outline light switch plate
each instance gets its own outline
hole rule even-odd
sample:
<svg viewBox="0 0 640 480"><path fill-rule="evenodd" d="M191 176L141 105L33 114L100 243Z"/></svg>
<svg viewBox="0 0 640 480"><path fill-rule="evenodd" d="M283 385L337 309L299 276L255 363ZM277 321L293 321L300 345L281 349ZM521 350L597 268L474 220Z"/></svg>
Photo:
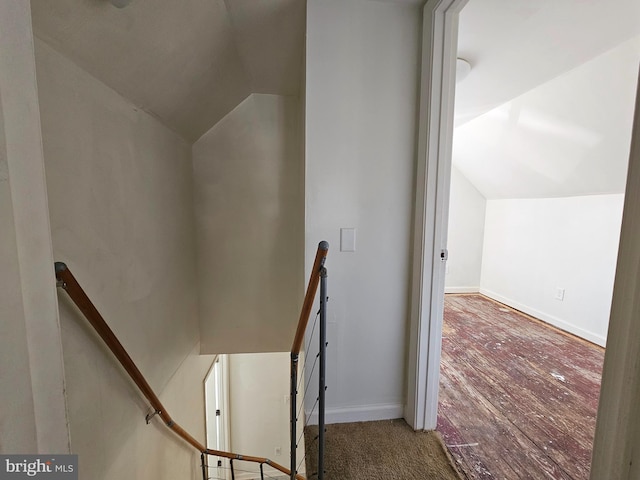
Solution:
<svg viewBox="0 0 640 480"><path fill-rule="evenodd" d="M340 252L356 252L356 228L341 228L340 233Z"/></svg>

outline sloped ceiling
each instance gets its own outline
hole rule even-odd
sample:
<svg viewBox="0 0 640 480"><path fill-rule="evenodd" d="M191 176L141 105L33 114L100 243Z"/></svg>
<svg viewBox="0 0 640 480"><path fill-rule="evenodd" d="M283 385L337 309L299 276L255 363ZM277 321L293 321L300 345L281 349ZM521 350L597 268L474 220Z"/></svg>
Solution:
<svg viewBox="0 0 640 480"><path fill-rule="evenodd" d="M640 34L640 1L636 0L508 0L470 0L460 14L458 49L458 55L471 63L472 69L467 78L458 85L456 93L456 126L464 123L582 64Z"/></svg>
<svg viewBox="0 0 640 480"><path fill-rule="evenodd" d="M560 141L557 132L592 130L597 126L555 111L542 112L533 102L544 102L537 93L526 98L524 94L574 69L640 33L640 3L636 0L509 0L470 0L460 15L459 55L472 63L471 74L457 87L454 163L489 198L568 195L620 191L626 161L595 160L612 148L613 135L599 134L605 139L587 152L583 144L572 151L565 137L562 149L551 148ZM100 80L186 138L194 142L251 93L298 95L302 77L306 1L298 0L133 0L127 8L117 9L107 0L31 0L35 34ZM546 119L547 136L525 127L523 119L532 112ZM567 96L544 88L553 98L550 107L560 106ZM594 107L613 129L618 117ZM486 140L491 133L511 140L495 146ZM497 135L497 120L507 112L510 120ZM516 137L529 147L525 155L515 150ZM602 98L585 84L583 94L595 100ZM485 113L514 100L486 118ZM555 134L550 122L560 115ZM388 0L421 4L425 0ZM513 120L516 110L521 112L519 123ZM568 173L570 162L574 163L573 174Z"/></svg>
<svg viewBox="0 0 640 480"><path fill-rule="evenodd" d="M640 55L640 40L639 36L546 83L455 129L453 160L458 169L471 181L486 198L536 198L617 193L624 193L633 117L633 110Z"/></svg>
<svg viewBox="0 0 640 480"><path fill-rule="evenodd" d="M194 142L252 92L288 95L297 95L300 86L304 43L305 3L298 0L133 0L127 8L117 9L107 0L31 0L34 33L83 68L141 108L156 116L169 127Z"/></svg>
<svg viewBox="0 0 640 480"><path fill-rule="evenodd" d="M627 0L604 2L573 0L559 2L551 0L505 2L498 0L471 0L460 16L459 57L469 60L472 65L471 74L456 87L456 128L454 134L453 163L487 198L538 198L624 192L635 93L640 55L640 2Z"/></svg>

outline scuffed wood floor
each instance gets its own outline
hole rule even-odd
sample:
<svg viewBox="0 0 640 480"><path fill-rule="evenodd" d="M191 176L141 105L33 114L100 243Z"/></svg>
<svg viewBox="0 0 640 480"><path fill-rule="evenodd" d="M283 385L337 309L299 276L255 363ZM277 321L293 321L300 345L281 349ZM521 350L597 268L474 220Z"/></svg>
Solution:
<svg viewBox="0 0 640 480"><path fill-rule="evenodd" d="M564 333L480 295L447 295L445 300L438 428L459 468L470 479L588 479L603 359L604 349Z"/></svg>

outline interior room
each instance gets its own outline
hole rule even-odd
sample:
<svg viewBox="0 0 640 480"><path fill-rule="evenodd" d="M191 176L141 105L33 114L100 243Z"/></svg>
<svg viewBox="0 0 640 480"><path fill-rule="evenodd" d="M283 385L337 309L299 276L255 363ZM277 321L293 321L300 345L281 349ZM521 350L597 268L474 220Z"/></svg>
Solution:
<svg viewBox="0 0 640 480"><path fill-rule="evenodd" d="M629 146L639 55L640 5L637 0L593 1L471 0L460 16L459 55L472 66L456 93L456 109L448 246L436 224L449 212L431 183L434 168L443 178L449 171L433 154L425 139L444 117L445 94L437 88L454 59L438 54L438 34L454 32L457 13L440 11L449 0L0 0L0 451L0 455L77 455L79 478L161 480L208 478L208 457L253 462L248 480L263 466L270 475L305 480L293 439L301 436L291 405L313 424L315 400L325 391L324 418L344 447L360 431L360 447L336 469L341 475L350 467L367 479L442 477L430 472L437 459L419 453L429 446L452 479L458 476L436 431L440 353L444 281L429 285L434 270L448 268L446 286L449 292L483 294L493 312L515 325L521 312L598 346L613 344L606 352L592 478L636 479L640 471L639 330L640 223L640 174L629 168L630 187L624 190L627 163L640 166L640 150ZM292 368L309 347L299 320L320 311L318 297L305 298L306 286L328 275L326 326L326 390L318 386L311 398L296 398L298 385L314 378L309 367ZM224 381L228 386L229 442L211 419L227 400L209 402ZM265 425L266 414L282 428L269 439L237 432L246 423ZM574 380L563 369L546 371L563 396ZM275 388L256 407L252 402L263 390L255 375ZM460 452L479 440L462 438L446 443ZM618 239L624 262L615 265ZM213 444L242 452L212 451ZM216 380L216 371L230 372L226 380ZM406 465L412 475L397 474Z"/></svg>
<svg viewBox="0 0 640 480"><path fill-rule="evenodd" d="M541 324L575 337L577 345L584 339L593 347L573 358L576 369L586 368L579 355L596 360L590 367L594 381L583 403L592 405L588 412L580 412L589 427L585 433L584 452L572 451L572 445L563 445L569 456L533 466L561 478L587 478L597 407L597 392L608 328L622 216L632 126L640 37L634 37L615 45L606 44L590 58L487 111L474 111L468 94L480 81L473 78L475 65L483 76L482 63L507 61L510 48L488 40L476 43L480 31L499 31L504 18L483 18L476 10L489 7L481 1L471 0L460 15L458 58L468 60L472 69L457 84L456 125L454 136L449 209L448 259L445 291L449 294L477 294L445 300L445 322L466 309L478 309L479 318L499 302L499 310L525 313L513 320L536 325L527 344L533 349L544 349L550 357L555 349L536 342ZM506 14L518 17L525 36L531 35L530 49L546 47L541 27L533 33L532 23L548 21L541 12L515 10ZM564 363L569 345L555 351L559 358L547 365L541 360L540 368L548 371L543 381L558 382L556 370ZM459 457L486 474L490 469L474 455L473 445ZM443 349L447 362L456 362L454 346L443 332ZM568 30L589 28L587 18L577 20ZM537 444L561 439L547 428L545 440L536 439ZM505 377L503 389L527 389ZM577 458L584 464L583 469L567 473ZM562 415L550 406L538 415ZM531 63L554 63L532 54ZM512 452L525 449L514 437ZM456 428L440 425L453 439ZM456 443L471 444L476 441L458 439ZM510 401L535 403L535 398ZM451 403L454 408L464 401L459 398ZM491 473L509 476L509 470ZM480 301L478 295L494 302ZM462 449L453 449L454 457ZM496 456L490 450L482 454ZM518 460L507 457L505 463Z"/></svg>

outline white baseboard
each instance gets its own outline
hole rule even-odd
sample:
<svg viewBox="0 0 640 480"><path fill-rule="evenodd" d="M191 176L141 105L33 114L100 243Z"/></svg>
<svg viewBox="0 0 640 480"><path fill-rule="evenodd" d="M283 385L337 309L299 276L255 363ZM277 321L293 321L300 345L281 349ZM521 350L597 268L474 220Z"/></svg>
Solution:
<svg viewBox="0 0 640 480"><path fill-rule="evenodd" d="M445 293L457 294L470 293L479 293L480 291L480 287L478 286L463 286L461 287L445 287Z"/></svg>
<svg viewBox="0 0 640 480"><path fill-rule="evenodd" d="M545 322L556 327L603 347L606 347L606 337L590 332L556 317L545 313L536 309L523 304L481 287L479 293L486 296Z"/></svg>
<svg viewBox="0 0 640 480"><path fill-rule="evenodd" d="M330 424L355 422L384 420L402 418L404 411L404 405L399 404L387 404L365 405L336 408L327 408L325 412L325 423ZM306 412L308 419L308 425L318 425L318 416L316 411L309 417L309 412Z"/></svg>

